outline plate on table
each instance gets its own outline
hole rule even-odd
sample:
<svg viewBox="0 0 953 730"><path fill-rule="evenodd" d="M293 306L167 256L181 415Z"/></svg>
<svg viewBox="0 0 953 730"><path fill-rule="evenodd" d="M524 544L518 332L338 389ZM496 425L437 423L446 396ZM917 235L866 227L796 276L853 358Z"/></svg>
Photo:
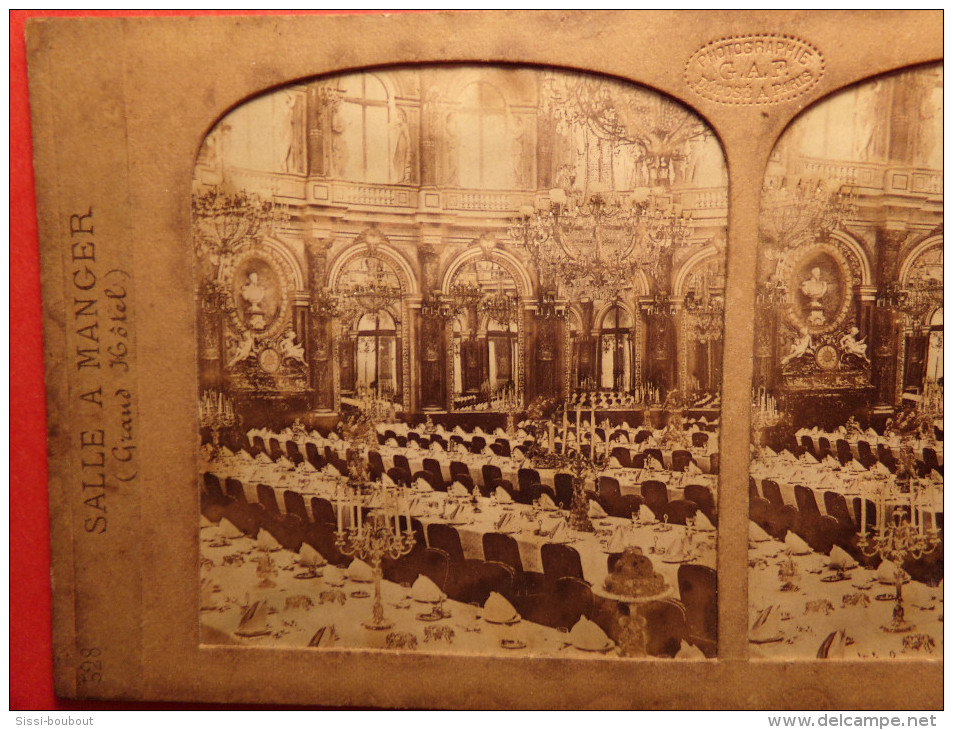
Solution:
<svg viewBox="0 0 953 730"><path fill-rule="evenodd" d="M776 643L784 640L784 635L780 633L776 635L764 638L753 638L749 637L749 643L760 644Z"/></svg>
<svg viewBox="0 0 953 730"><path fill-rule="evenodd" d="M500 644L501 648L510 649L521 649L526 648L526 643L520 640L516 639L501 639Z"/></svg>
<svg viewBox="0 0 953 730"><path fill-rule="evenodd" d="M484 616L484 620L488 623L499 625L515 625L521 621L521 616L517 614L507 620L503 621L495 621L488 618Z"/></svg>
<svg viewBox="0 0 953 730"><path fill-rule="evenodd" d="M451 618L452 613L435 606L434 609L429 612L417 614L415 619L425 622L433 622Z"/></svg>
<svg viewBox="0 0 953 730"><path fill-rule="evenodd" d="M841 582L849 579L848 577L843 575L834 574L821 577L821 582L830 583Z"/></svg>
<svg viewBox="0 0 953 730"><path fill-rule="evenodd" d="M370 593L366 591L362 590L359 590L350 592L350 597L358 599L368 598L370 597Z"/></svg>
<svg viewBox="0 0 953 730"><path fill-rule="evenodd" d="M875 595L875 600L883 602L890 602L896 600L896 595L891 593L883 593Z"/></svg>
<svg viewBox="0 0 953 730"><path fill-rule="evenodd" d="M688 563L695 559L694 557L685 557L676 559L666 556L662 556L661 561L668 564L679 564Z"/></svg>
<svg viewBox="0 0 953 730"><path fill-rule="evenodd" d="M788 554L795 556L803 556L810 555L812 551L808 548L807 550L802 550L798 551L788 550Z"/></svg>
<svg viewBox="0 0 953 730"><path fill-rule="evenodd" d="M236 636L245 637L245 638L260 637L268 635L272 633L270 629L262 629L255 631L247 631L237 630L234 632Z"/></svg>
<svg viewBox="0 0 953 730"><path fill-rule="evenodd" d="M322 577L323 571L307 571L294 574L295 579L303 580L314 579Z"/></svg>
<svg viewBox="0 0 953 730"><path fill-rule="evenodd" d="M615 647L615 642L608 638L606 642L602 647L593 648L585 647L574 644L570 644L576 649L592 653L604 653L609 651Z"/></svg>

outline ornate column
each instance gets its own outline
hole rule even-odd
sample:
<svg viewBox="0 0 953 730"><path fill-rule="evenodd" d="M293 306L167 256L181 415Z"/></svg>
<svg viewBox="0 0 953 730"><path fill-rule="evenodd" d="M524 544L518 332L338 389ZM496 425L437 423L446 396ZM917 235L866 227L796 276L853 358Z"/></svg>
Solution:
<svg viewBox="0 0 953 730"><path fill-rule="evenodd" d="M428 71L421 71L420 75L421 91L421 120L419 130L420 168L420 181L422 187L435 187L437 183L437 131L439 127L440 95L432 74Z"/></svg>
<svg viewBox="0 0 953 730"><path fill-rule="evenodd" d="M223 367L224 351L224 319L227 308L231 305L228 293L224 286L210 273L201 284L199 300L199 338L200 344L199 361L200 381L202 389L220 389L224 387L224 371Z"/></svg>
<svg viewBox="0 0 953 730"><path fill-rule="evenodd" d="M439 308L438 254L432 245L425 244L417 248L421 271L421 287L425 294L425 301L420 310L417 329L419 336L417 350L419 354L419 402L422 410L441 410L445 408L447 400L447 349L445 340L446 328L446 321Z"/></svg>
<svg viewBox="0 0 953 730"><path fill-rule="evenodd" d="M540 109L538 103L536 145L536 157L537 181L536 185L537 189L549 189L553 187L553 141L556 136L552 116ZM542 82L542 75L540 75L540 85Z"/></svg>
<svg viewBox="0 0 953 730"><path fill-rule="evenodd" d="M900 341L897 329L897 317L891 309L884 307L875 307L873 312L871 336L871 383L877 388L875 410L882 411L891 411L896 403L897 380L899 376L898 369L898 353ZM877 249L879 254L877 264L877 281L881 292L892 282L896 280L900 248L907 237L906 229L887 226L877 229Z"/></svg>
<svg viewBox="0 0 953 730"><path fill-rule="evenodd" d="M327 269L327 252L330 245L329 240L306 238L305 249L308 267L308 287L311 294L312 306L308 319L307 338L305 347L311 371L312 401L312 408L317 411L334 411L333 354L333 314L324 307L325 280Z"/></svg>

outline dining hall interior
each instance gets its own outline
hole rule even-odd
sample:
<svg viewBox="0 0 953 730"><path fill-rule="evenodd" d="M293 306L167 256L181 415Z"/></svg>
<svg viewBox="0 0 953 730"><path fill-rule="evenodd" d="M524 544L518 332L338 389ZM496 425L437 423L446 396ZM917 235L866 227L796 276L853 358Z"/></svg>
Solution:
<svg viewBox="0 0 953 730"><path fill-rule="evenodd" d="M266 92L229 112L210 131L196 157L192 201L199 383L202 633L204 643L516 655L708 659L718 656L717 536L724 328L728 176L718 137L692 110L650 89L573 71L471 65L377 69L305 81ZM758 268L750 491L751 652L766 659L871 656L905 652L942 651L942 631L880 631L879 621L903 602L832 598L830 577L886 573L888 541L873 539L894 520L925 545L916 559L890 542L898 587L912 578L935 609L942 564L942 518L942 171L937 106L942 70L933 66L876 81L823 101L783 134L765 176Z"/></svg>

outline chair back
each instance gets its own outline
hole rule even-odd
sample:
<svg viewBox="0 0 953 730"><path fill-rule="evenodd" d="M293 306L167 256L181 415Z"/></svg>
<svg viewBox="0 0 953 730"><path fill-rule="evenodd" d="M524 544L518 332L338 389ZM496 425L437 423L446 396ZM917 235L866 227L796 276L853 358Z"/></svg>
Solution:
<svg viewBox="0 0 953 730"><path fill-rule="evenodd" d="M709 455L709 459L710 465L709 473L717 476L720 472L720 452L714 452Z"/></svg>
<svg viewBox="0 0 953 730"><path fill-rule="evenodd" d="M508 439L501 438L497 438L493 446L494 453L496 453L501 456L507 457L511 456L511 447Z"/></svg>
<svg viewBox="0 0 953 730"><path fill-rule="evenodd" d="M646 458L644 453L630 453L630 462L631 468L639 469L643 469L645 466L645 460Z"/></svg>
<svg viewBox="0 0 953 730"><path fill-rule="evenodd" d="M514 569L504 562L485 561L468 565L457 600L462 602L481 605L485 604L491 592L495 592L501 595L512 603L516 600L516 575Z"/></svg>
<svg viewBox="0 0 953 730"><path fill-rule="evenodd" d="M521 575L523 571L522 563L518 543L512 536L493 532L491 533L484 533L482 541L485 560L504 563L512 567L517 575Z"/></svg>
<svg viewBox="0 0 953 730"><path fill-rule="evenodd" d="M693 447L698 448L704 448L707 444L710 437L708 433L702 431L698 431L693 433L691 437Z"/></svg>
<svg viewBox="0 0 953 730"><path fill-rule="evenodd" d="M486 440L481 436L475 436L471 439L470 446L470 452L474 454L482 454L486 446Z"/></svg>
<svg viewBox="0 0 953 730"><path fill-rule="evenodd" d="M878 444L877 448L879 461L892 473L896 473L898 465L895 457L890 447L885 444Z"/></svg>
<svg viewBox="0 0 953 730"><path fill-rule="evenodd" d="M821 436L817 438L818 447L817 459L822 460L828 456L834 454L834 452L831 446L830 441L827 437Z"/></svg>
<svg viewBox="0 0 953 730"><path fill-rule="evenodd" d="M524 467L519 469L517 473L517 479L518 485L521 490L532 484L540 483L540 477L538 471L534 469Z"/></svg>
<svg viewBox="0 0 953 730"><path fill-rule="evenodd" d="M761 498L761 495L754 477L749 475L748 479L749 483L749 502L756 498Z"/></svg>
<svg viewBox="0 0 953 730"><path fill-rule="evenodd" d="M298 492L290 490L285 490L283 497L285 504L285 511L287 515L296 515L302 522L306 524L310 522L310 518L307 511L303 496Z"/></svg>
<svg viewBox="0 0 953 730"><path fill-rule="evenodd" d="M658 448L653 447L644 449L643 452L645 454L646 458L651 457L655 459L659 464L664 464L664 456L662 450Z"/></svg>
<svg viewBox="0 0 953 730"><path fill-rule="evenodd" d="M802 447L806 452L811 454L815 459L817 456L817 451L812 437L807 434L801 435L800 442Z"/></svg>
<svg viewBox="0 0 953 730"><path fill-rule="evenodd" d="M221 482L217 476L209 472L203 473L203 496L210 498L214 501L223 501L225 498L225 494L222 489Z"/></svg>
<svg viewBox="0 0 953 730"><path fill-rule="evenodd" d="M459 461L450 461L450 469L451 481L458 475L462 474L470 478L470 473L468 465L466 463Z"/></svg>
<svg viewBox="0 0 953 730"><path fill-rule="evenodd" d="M252 451L250 452L254 457L261 453L265 453L267 455L268 450L266 445L262 436L257 435L252 438Z"/></svg>
<svg viewBox="0 0 953 730"><path fill-rule="evenodd" d="M431 457L423 458L422 465L423 469L430 472L441 484L444 480L442 469L440 462L436 459Z"/></svg>
<svg viewBox="0 0 953 730"><path fill-rule="evenodd" d="M538 483L534 483L523 486L521 485L517 492L516 501L521 504L530 505L540 498L542 485Z"/></svg>
<svg viewBox="0 0 953 730"><path fill-rule="evenodd" d="M689 451L680 449L672 451L672 471L679 472L683 472L693 461L692 455Z"/></svg>
<svg viewBox="0 0 953 730"><path fill-rule="evenodd" d="M381 474L387 472L381 455L377 450L370 450L367 455L369 467Z"/></svg>
<svg viewBox="0 0 953 730"><path fill-rule="evenodd" d="M311 509L312 521L315 523L320 523L336 525L337 518L335 510L331 502L327 499L319 497L312 497L311 502Z"/></svg>
<svg viewBox="0 0 953 730"><path fill-rule="evenodd" d="M451 563L456 564L461 564L465 562L464 554L459 534L456 528L452 526L439 523L431 523L427 528L428 545L433 548L437 548L444 551L449 557Z"/></svg>
<svg viewBox="0 0 953 730"><path fill-rule="evenodd" d="M798 510L803 518L811 519L820 516L820 511L818 507L815 495L814 490L808 487L801 485L794 485L794 494Z"/></svg>
<svg viewBox="0 0 953 730"><path fill-rule="evenodd" d="M264 507L267 512L276 517L281 515L274 489L270 486L266 484L258 484L256 489L257 493L257 502Z"/></svg>
<svg viewBox="0 0 953 730"><path fill-rule="evenodd" d="M645 618L646 652L649 656L660 657L674 657L680 649L682 641L688 639L689 631L685 608L681 603L670 599L651 601L642 605L639 610L639 615Z"/></svg>
<svg viewBox="0 0 953 730"><path fill-rule="evenodd" d="M227 495L238 502L245 503L246 499L243 483L235 478L228 477L225 481L225 486Z"/></svg>
<svg viewBox="0 0 953 730"><path fill-rule="evenodd" d="M835 444L837 457L841 464L845 465L849 463L853 460L853 455L849 443L844 439L836 439Z"/></svg>
<svg viewBox="0 0 953 730"><path fill-rule="evenodd" d="M393 467L387 470L388 477L394 482L402 486L409 487L411 483L411 473L406 469L397 467ZM417 474L425 473L430 476L428 472L420 472Z"/></svg>
<svg viewBox="0 0 953 730"><path fill-rule="evenodd" d="M646 505L655 513L657 519L661 520L665 506L668 502L668 492L667 487L663 482L656 480L647 480L642 483L641 488L642 495Z"/></svg>
<svg viewBox="0 0 953 730"><path fill-rule="evenodd" d="M340 567L348 565L351 559L343 555L337 546L334 531L334 526L325 522L315 522L306 530L303 541L311 546L331 564Z"/></svg>
<svg viewBox="0 0 953 730"><path fill-rule="evenodd" d="M413 561L415 570L418 575L424 575L434 582L440 590L446 593L449 582L450 566L450 558L446 552L438 548L428 547L414 556Z"/></svg>
<svg viewBox="0 0 953 730"><path fill-rule="evenodd" d="M280 441L276 438L273 437L269 439L268 446L268 454L273 461L277 461L280 457L284 456Z"/></svg>
<svg viewBox="0 0 953 730"><path fill-rule="evenodd" d="M322 469L326 463L325 459L321 456L315 443L311 442L306 442L305 447L305 452L307 460L317 469Z"/></svg>
<svg viewBox="0 0 953 730"><path fill-rule="evenodd" d="M843 494L829 490L824 492L823 497L826 514L834 518L839 522L847 526L855 527L855 521L851 514L847 504L846 498ZM859 517L857 521L859 524Z"/></svg>
<svg viewBox="0 0 953 730"><path fill-rule="evenodd" d="M289 440L285 442L285 449L288 459L293 462L296 466L304 461L304 458L300 451L297 444L293 441Z"/></svg>
<svg viewBox="0 0 953 730"><path fill-rule="evenodd" d="M554 504L558 504L554 488L544 484L539 485L539 494L540 498L544 495L548 496Z"/></svg>
<svg viewBox="0 0 953 730"><path fill-rule="evenodd" d="M862 440L857 442L858 452L858 459L863 466L867 469L870 469L878 461L877 457L873 452L872 448L869 442Z"/></svg>
<svg viewBox="0 0 953 730"><path fill-rule="evenodd" d="M580 556L577 550L568 545L545 543L541 548L541 557L544 575L552 579L568 577L584 578Z"/></svg>
<svg viewBox="0 0 953 730"><path fill-rule="evenodd" d="M458 473L452 477L452 482L457 482L464 486L467 490L472 492L474 485L473 479L471 478L469 474Z"/></svg>
<svg viewBox="0 0 953 730"><path fill-rule="evenodd" d="M684 490L684 498L696 504L698 507L710 520L715 517L716 509L715 501L710 488L706 485L696 484L687 484Z"/></svg>
<svg viewBox="0 0 953 730"><path fill-rule="evenodd" d="M699 511L698 505L688 500L682 499L668 502L663 511L663 515L666 517L669 524L685 525L689 518L694 518L695 514Z"/></svg>
<svg viewBox="0 0 953 730"><path fill-rule="evenodd" d="M770 479L764 479L762 482L762 493L765 498L778 508L784 506L784 500L780 489L780 485L775 481Z"/></svg>
<svg viewBox="0 0 953 730"><path fill-rule="evenodd" d="M640 429L636 434L634 438L634 444L640 444L647 440L652 435L650 430L644 429Z"/></svg>
<svg viewBox="0 0 953 730"><path fill-rule="evenodd" d="M695 564L684 564L679 566L677 577L680 599L685 608L687 623L692 636L716 642L718 634L717 573L714 568Z"/></svg>
<svg viewBox="0 0 953 730"><path fill-rule="evenodd" d="M489 488L494 484L497 479L502 479L502 471L499 466L491 464L484 464L481 468L483 483L484 487Z"/></svg>
<svg viewBox="0 0 953 730"><path fill-rule="evenodd" d="M639 512L641 505L645 503L643 499L640 495L632 494L620 496L614 499L608 500L607 504L603 505L608 515L612 517L617 517L627 519L631 519L633 514Z"/></svg>
<svg viewBox="0 0 953 730"><path fill-rule="evenodd" d="M597 489L599 497L610 501L621 497L621 489L619 481L615 477L599 476L597 482Z"/></svg>
<svg viewBox="0 0 953 730"><path fill-rule="evenodd" d="M577 577L568 576L557 579L552 590L553 599L552 603L556 614L554 624L554 628L570 630L579 620L583 615L590 619L594 614L594 597L590 585L582 579Z"/></svg>
<svg viewBox="0 0 953 730"><path fill-rule="evenodd" d="M556 497L555 502L563 509L568 509L571 507L574 494L573 483L573 478L571 474L559 472L554 475L554 488Z"/></svg>
<svg viewBox="0 0 953 730"><path fill-rule="evenodd" d="M616 459L622 468L631 468L632 464L631 459L631 452L627 447L617 446L612 449L611 456Z"/></svg>
<svg viewBox="0 0 953 730"><path fill-rule="evenodd" d="M403 469L409 474L413 473L408 459L405 455L401 454L395 454L393 457L393 463L394 467L398 468Z"/></svg>

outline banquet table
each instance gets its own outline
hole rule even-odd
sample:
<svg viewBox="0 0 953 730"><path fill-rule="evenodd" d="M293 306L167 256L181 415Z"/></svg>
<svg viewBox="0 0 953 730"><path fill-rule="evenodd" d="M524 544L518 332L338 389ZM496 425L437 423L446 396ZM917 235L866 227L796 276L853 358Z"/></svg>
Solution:
<svg viewBox="0 0 953 730"><path fill-rule="evenodd" d="M477 497L476 502L456 500L446 492L406 490L407 497L412 499L411 514L425 526L435 522L450 523L442 516L448 514L447 504L464 504L466 517L457 528L466 557L483 559L482 536L493 531L506 512L516 517L512 535L517 540L524 569L542 572L541 548L548 540L536 531L551 531L558 520L566 518L566 511L537 511L529 505L499 503L496 498ZM677 588L677 571L679 563L666 563L663 552L673 540L686 536L688 529L681 525L637 525L625 518L607 517L595 520L596 533L571 532L571 546L579 552L585 579L594 585L603 585L607 572L607 550L609 541L615 536L614 548L637 547L652 557L657 571L664 576L668 585ZM310 511L310 497L322 497L336 504L341 479L319 474L305 475L299 472L283 470L272 464L270 477L279 477L266 481L275 491L280 511L284 509L284 492L291 489L305 497L306 508ZM714 568L716 563L715 531L692 530L690 534L693 551L685 562L702 564ZM247 502L257 502L257 482L242 479L241 469L234 469L247 461L229 465L217 460L206 465L221 478L229 476L241 479Z"/></svg>
<svg viewBox="0 0 953 730"><path fill-rule="evenodd" d="M772 540L762 543L752 543L749 550L749 615L752 620L764 609L773 605L780 613L780 628L776 634L758 637L762 642L749 641L749 654L752 658L777 660L814 659L825 638L832 632L843 630L848 638L842 659L941 659L943 646L943 613L942 588L923 588L929 597L928 608L922 609L905 602L905 618L916 626L909 633L888 633L879 627L890 623L895 602L891 600L877 600L878 595L894 596L895 586L870 581L877 573L858 566L845 572L847 579L836 582L824 582L835 572L826 567L827 557L818 553L790 556L781 542ZM779 567L792 558L799 572L794 580L798 590L782 591Z"/></svg>
<svg viewBox="0 0 953 730"><path fill-rule="evenodd" d="M431 612L435 604L412 601L410 587L384 581L381 586L385 617L394 623L390 630L366 630L360 623L370 618L373 602L373 584L357 582L346 577L346 572L325 565L319 578L296 579L307 571L295 564L295 554L285 550L264 554L250 538L241 538L216 548L205 538L202 544L201 576L203 580L201 623L203 644L227 643L254 646L306 647L321 627L333 627L334 639L321 644L330 648L386 649L389 636L403 642L402 650L417 650L432 653L486 653L490 651L521 656L600 657L617 655L613 649L605 653L584 651L569 644L567 633L524 620L509 625L488 623L482 616L482 608L446 599L440 606L448 616L434 621L417 618ZM268 605L267 632L257 636L236 635L244 607L263 600ZM256 561L268 555L276 567L264 588ZM202 532L212 535L212 527Z"/></svg>
<svg viewBox="0 0 953 730"><path fill-rule="evenodd" d="M795 437L800 445L803 436L808 436L816 450L820 448L819 438L827 438L832 448L836 448L836 441L843 438L848 442L854 459L860 458L858 444L861 440L868 442L872 448L873 453L876 454L878 446L882 444L888 447L895 458L900 458L901 445L909 445L913 449L916 456L920 459L924 447L932 448L936 452L938 463L943 465L943 441L929 441L921 439L911 439L907 444L903 444L898 436L883 436L871 431L856 433L825 432L806 429L802 429L796 432Z"/></svg>
<svg viewBox="0 0 953 730"><path fill-rule="evenodd" d="M750 472L764 497L763 482L769 479L778 483L785 504L797 506L794 489L797 484L811 488L821 515L826 513L824 492L832 491L843 495L855 520L859 517L853 514L853 498L865 493L868 500L874 500L873 494L882 489L887 489L889 506L909 506L909 495L900 493L893 483L893 475L860 469L855 471L818 463L806 463L795 460L791 461L776 456L769 458L760 457L752 462ZM937 524L937 515L943 513L943 483L927 479L923 481L925 491L918 503L918 512L923 516L927 527Z"/></svg>

